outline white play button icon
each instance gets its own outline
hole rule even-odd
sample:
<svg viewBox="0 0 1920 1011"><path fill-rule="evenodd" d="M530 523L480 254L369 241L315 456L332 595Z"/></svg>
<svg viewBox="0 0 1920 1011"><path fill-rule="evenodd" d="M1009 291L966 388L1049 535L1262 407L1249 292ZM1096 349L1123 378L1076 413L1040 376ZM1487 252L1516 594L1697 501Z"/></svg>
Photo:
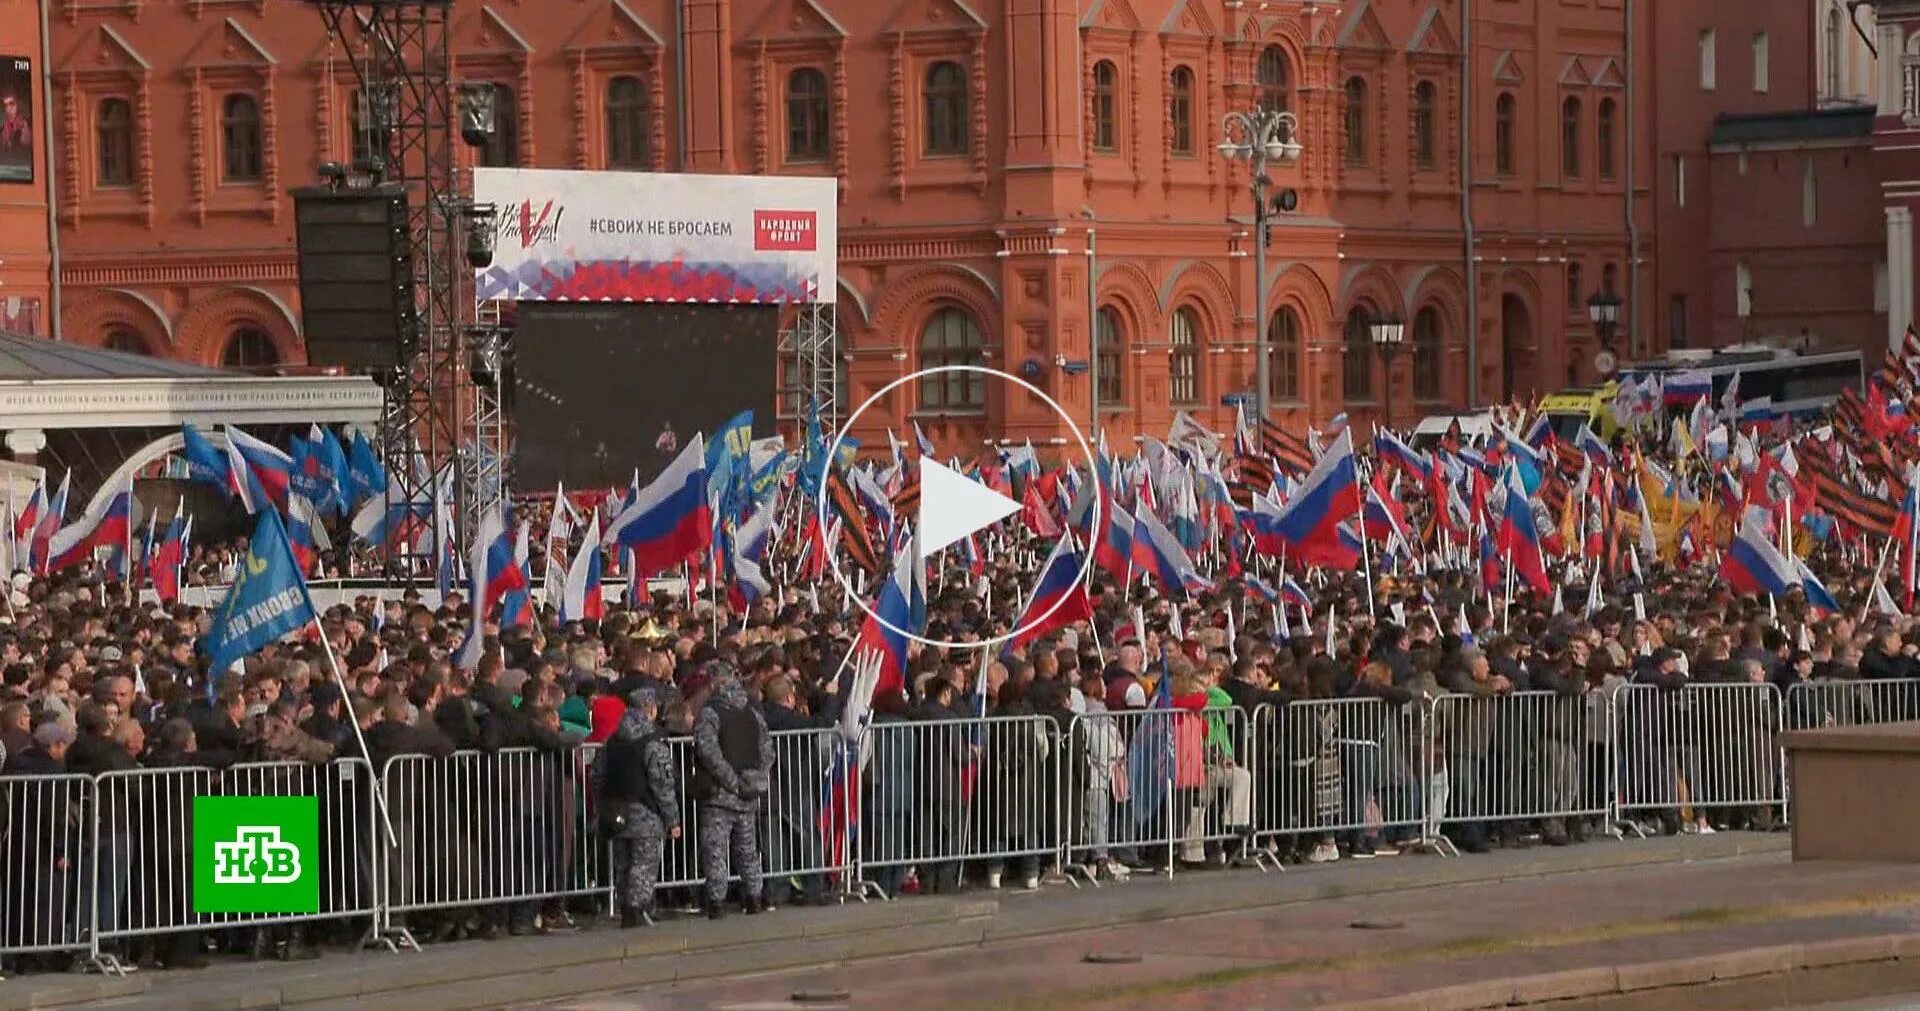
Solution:
<svg viewBox="0 0 1920 1011"><path fill-rule="evenodd" d="M917 525L919 553L922 561L935 552L1003 519L1021 510L1019 503L923 455L919 470L920 490Z"/></svg>

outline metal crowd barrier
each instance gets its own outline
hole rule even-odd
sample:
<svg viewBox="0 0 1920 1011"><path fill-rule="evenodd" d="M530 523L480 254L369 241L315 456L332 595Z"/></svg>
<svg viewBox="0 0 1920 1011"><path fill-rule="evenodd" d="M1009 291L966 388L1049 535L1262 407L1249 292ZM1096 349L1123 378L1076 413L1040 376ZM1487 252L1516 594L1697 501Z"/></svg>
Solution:
<svg viewBox="0 0 1920 1011"><path fill-rule="evenodd" d="M1920 679L1856 680L1810 680L1793 684L1786 690L1781 729L1794 730L1920 720Z"/></svg>
<svg viewBox="0 0 1920 1011"><path fill-rule="evenodd" d="M1254 836L1252 772L1247 768L1250 752L1245 711L1221 708L1203 710L1137 710L1077 715L1065 734L1067 759L1062 764L1059 816L1063 826L1061 852L1066 868L1092 879L1105 861L1143 857L1143 850L1164 849L1169 873L1179 862L1205 859L1209 846L1245 846Z"/></svg>
<svg viewBox="0 0 1920 1011"><path fill-rule="evenodd" d="M378 846L382 932L403 932L407 913L605 893L608 887L609 853L588 822L587 773L595 746L566 751L514 748L492 753L460 752L444 760L416 754L389 758L381 774L394 835L393 846Z"/></svg>
<svg viewBox="0 0 1920 1011"><path fill-rule="evenodd" d="M1394 705L1372 698L1300 701L1281 707L1262 705L1254 711L1252 736L1256 839L1267 842L1281 836L1350 834L1376 836L1390 832L1397 835L1421 833L1426 809L1437 799L1432 792L1433 771L1424 710L1419 704Z"/></svg>
<svg viewBox="0 0 1920 1011"><path fill-rule="evenodd" d="M79 914L91 925L89 954L101 967L118 972L120 955L101 946L126 939L238 926L256 927L315 920L374 917L379 907L371 868L373 861L370 770L362 760L340 760L326 764L278 763L239 764L223 769L194 767L143 769L103 773L95 781L84 872L94 900L81 899ZM319 911L311 914L197 913L193 909L192 810L194 796L315 796L319 799L320 859Z"/></svg>
<svg viewBox="0 0 1920 1011"><path fill-rule="evenodd" d="M84 910L86 854L90 842L95 780L82 774L35 777L0 777L0 890L0 952L31 954L87 950L90 920Z"/></svg>
<svg viewBox="0 0 1920 1011"><path fill-rule="evenodd" d="M1615 814L1657 814L1664 819L1689 819L1702 809L1744 807L1785 809L1785 786L1776 738L1782 712L1780 691L1768 683L1706 683L1671 691L1644 685L1626 685L1616 693L1614 735L1618 757Z"/></svg>
<svg viewBox="0 0 1920 1011"><path fill-rule="evenodd" d="M862 747L860 778L861 813L855 840L862 885L889 897L899 893L909 866L917 867L923 889L954 890L964 861L990 861L1000 874L1013 865L1017 878L1038 878L1042 860L1058 853L1057 799L1060 789L1059 736L1052 720L1038 715L951 720L873 723Z"/></svg>
<svg viewBox="0 0 1920 1011"><path fill-rule="evenodd" d="M1261 856L1257 845L1300 835L1435 841L1447 826L1561 818L1692 818L1702 809L1782 808L1787 793L1776 736L1784 728L1905 719L1920 710L1920 681L1797 683L1784 695L1768 683L1695 684L1674 692L1641 685L1571 696L1537 692L1490 697L1451 695L1397 706L1375 699L1314 700L1255 709L1157 710L1081 714L1063 729L1042 715L911 722L880 718L857 749L843 749L834 729L775 733L772 780L759 825L766 878L832 881L841 894L897 894L910 869L935 890L957 884L964 863L983 863L1021 883L1055 865L1093 879L1102 863L1164 850L1168 868L1209 855ZM396 836L390 846L373 813L372 772L363 761L146 769L98 776L0 777L0 954L83 952L111 971L127 938L363 916L378 932L403 932L408 913L586 896L613 898L609 844L596 833L589 774L594 746L556 753L527 749L394 758L380 771ZM305 915L205 915L192 912L191 803L195 795L315 795L321 800L321 910ZM691 740L667 741L680 775L682 838L666 842L659 884L668 889L703 884Z"/></svg>
<svg viewBox="0 0 1920 1011"><path fill-rule="evenodd" d="M836 800L844 804L852 780L842 784L838 799L827 785L835 732L823 729L773 732L770 736L773 752L768 796L761 806L759 835L765 880L830 875L845 882L854 865L850 848L822 832L822 816L832 816ZM666 741L678 776L682 836L665 841L658 888L692 888L703 885L706 879L700 856L699 834L701 802L696 795L693 739L679 736ZM738 880L738 872L729 866L727 880Z"/></svg>
<svg viewBox="0 0 1920 1011"><path fill-rule="evenodd" d="M1429 738L1435 778L1430 824L1436 829L1451 824L1605 816L1609 810L1608 789L1612 737L1606 728L1606 696L1594 691L1575 696L1539 691L1496 696L1444 695L1433 700L1429 720Z"/></svg>

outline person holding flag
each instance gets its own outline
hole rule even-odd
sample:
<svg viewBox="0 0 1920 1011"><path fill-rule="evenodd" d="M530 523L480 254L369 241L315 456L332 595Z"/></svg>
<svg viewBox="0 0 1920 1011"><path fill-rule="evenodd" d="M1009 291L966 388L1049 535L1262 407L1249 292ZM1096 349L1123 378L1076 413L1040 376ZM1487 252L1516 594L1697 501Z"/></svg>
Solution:
<svg viewBox="0 0 1920 1011"><path fill-rule="evenodd" d="M230 671L246 657L309 626L321 633L318 637L327 661L327 672L344 694L348 690L339 677L339 667L314 605L278 512L270 508L257 512L254 531L229 590L216 609L203 642L212 672ZM382 781L376 776L372 781L377 814L389 846L397 845ZM358 720L351 721L354 739L362 755L370 754Z"/></svg>

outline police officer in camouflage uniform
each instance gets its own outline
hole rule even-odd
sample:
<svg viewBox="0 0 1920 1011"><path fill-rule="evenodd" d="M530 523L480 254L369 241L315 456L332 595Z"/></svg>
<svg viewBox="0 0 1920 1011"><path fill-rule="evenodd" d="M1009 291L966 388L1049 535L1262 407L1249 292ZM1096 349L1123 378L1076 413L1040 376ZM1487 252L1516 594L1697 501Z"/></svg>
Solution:
<svg viewBox="0 0 1920 1011"><path fill-rule="evenodd" d="M697 718L694 729L694 793L701 806L699 832L700 860L706 876L705 895L709 919L723 917L730 861L742 880L742 908L748 915L762 912L762 862L757 835L760 809L768 792L773 754L770 734L761 710L750 704L746 688L730 665L720 660L705 665L713 684L712 694Z"/></svg>
<svg viewBox="0 0 1920 1011"><path fill-rule="evenodd" d="M675 764L665 738L657 726L658 702L653 689L637 689L628 696L628 705L615 731L594 758L591 777L603 832L611 837L615 882L624 929L652 921L654 892L666 838L679 838L682 831Z"/></svg>

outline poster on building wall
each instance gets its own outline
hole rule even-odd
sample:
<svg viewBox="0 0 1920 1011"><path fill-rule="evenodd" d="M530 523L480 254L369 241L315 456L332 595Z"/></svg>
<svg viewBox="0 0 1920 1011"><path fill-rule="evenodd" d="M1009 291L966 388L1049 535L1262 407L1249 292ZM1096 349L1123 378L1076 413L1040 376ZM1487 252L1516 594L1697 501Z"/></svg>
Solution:
<svg viewBox="0 0 1920 1011"><path fill-rule="evenodd" d="M35 176L35 151L36 133L33 120L33 72L31 59L18 56L0 55L0 183L33 183Z"/></svg>
<svg viewBox="0 0 1920 1011"><path fill-rule="evenodd" d="M520 301L660 302L779 304L834 301L837 288L837 182L833 178L481 168L474 169L474 200L497 208L492 265L477 271L476 285L481 299Z"/></svg>
<svg viewBox="0 0 1920 1011"><path fill-rule="evenodd" d="M0 299L0 331L40 336L47 336L46 332L42 300L36 296L10 295Z"/></svg>

